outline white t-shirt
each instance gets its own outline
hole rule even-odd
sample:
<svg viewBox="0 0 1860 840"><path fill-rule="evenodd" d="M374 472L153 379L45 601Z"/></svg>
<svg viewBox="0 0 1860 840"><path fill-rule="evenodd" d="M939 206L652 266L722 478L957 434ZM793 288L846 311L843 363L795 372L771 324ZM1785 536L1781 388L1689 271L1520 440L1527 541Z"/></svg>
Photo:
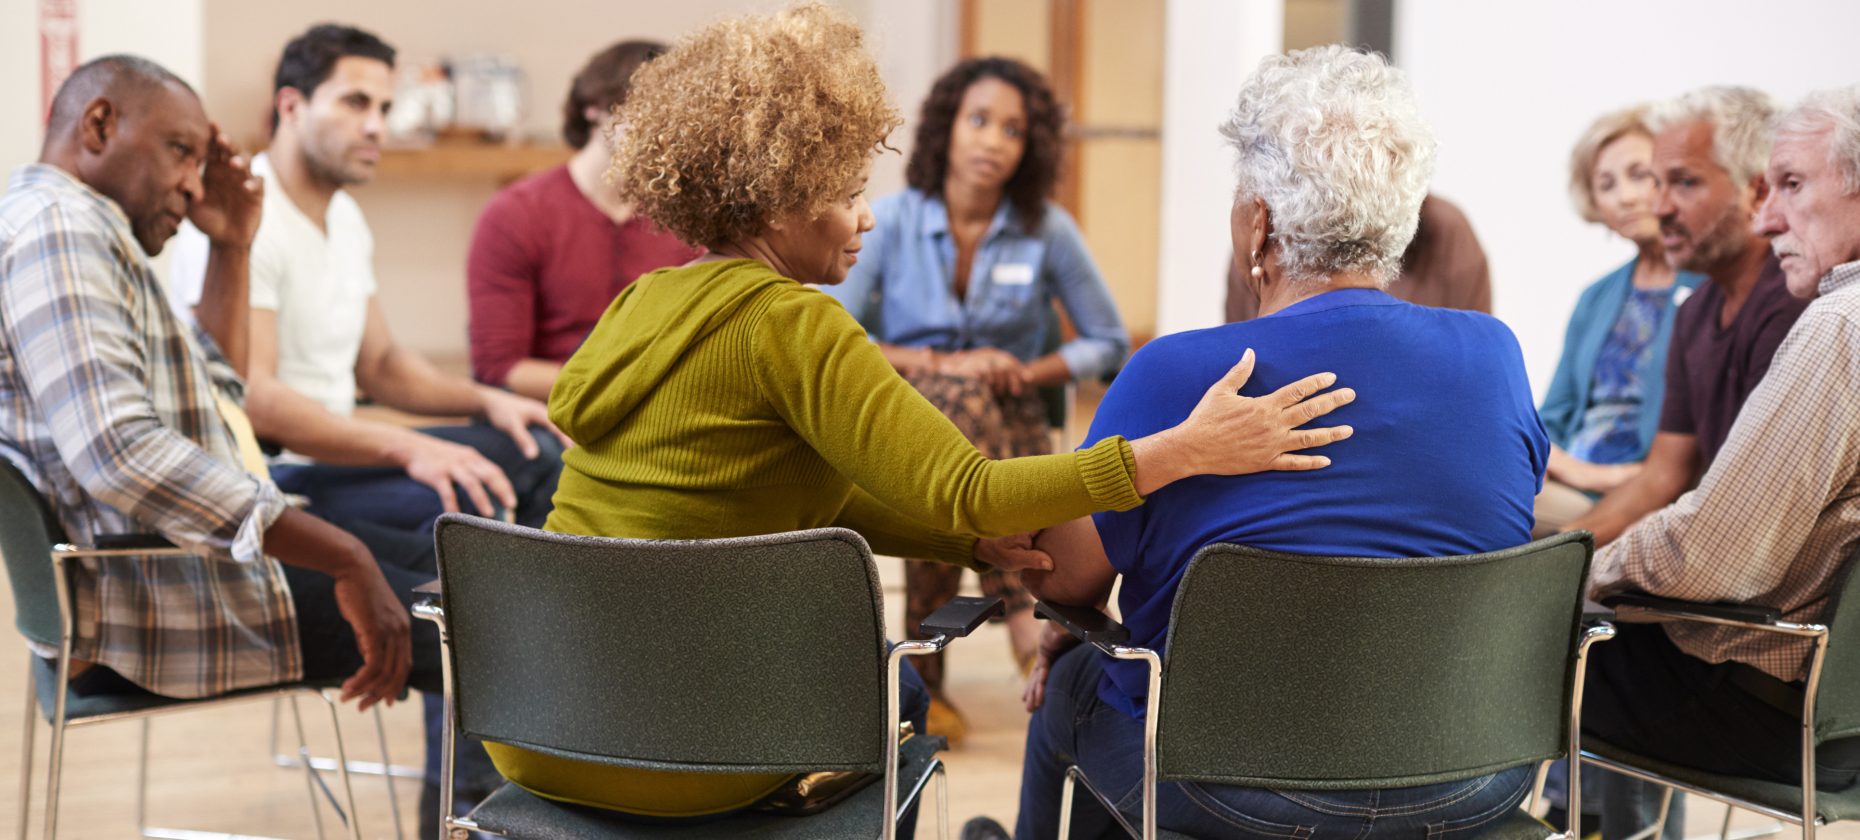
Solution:
<svg viewBox="0 0 1860 840"><path fill-rule="evenodd" d="M322 230L296 206L276 181L266 153L254 156L251 170L267 179L261 222L251 253L250 306L277 312L278 380L341 417L354 412L356 386L354 371L366 322L368 305L377 288L372 268L373 238L359 205L345 192L337 191L330 202ZM192 308L201 296L209 247L205 234L185 224L175 239L168 291L172 307L187 321L193 322Z"/></svg>

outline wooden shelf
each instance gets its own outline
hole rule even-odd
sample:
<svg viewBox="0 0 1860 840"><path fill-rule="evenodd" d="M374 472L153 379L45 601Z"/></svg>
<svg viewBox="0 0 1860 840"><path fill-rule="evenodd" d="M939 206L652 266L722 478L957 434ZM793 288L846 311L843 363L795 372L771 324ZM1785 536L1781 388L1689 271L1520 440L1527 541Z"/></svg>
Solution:
<svg viewBox="0 0 1860 840"><path fill-rule="evenodd" d="M529 144L513 145L481 143L442 142L426 148L384 149L378 168L379 176L395 178L465 178L491 180L501 184L567 162L573 151L565 146L553 144Z"/></svg>

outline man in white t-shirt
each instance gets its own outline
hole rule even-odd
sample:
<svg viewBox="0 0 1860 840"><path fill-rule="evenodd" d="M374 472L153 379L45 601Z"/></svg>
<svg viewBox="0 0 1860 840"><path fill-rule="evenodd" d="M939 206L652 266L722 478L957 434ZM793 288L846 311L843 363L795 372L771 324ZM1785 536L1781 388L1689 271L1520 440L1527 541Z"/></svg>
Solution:
<svg viewBox="0 0 1860 840"><path fill-rule="evenodd" d="M310 499L310 511L362 535L381 531L431 542L431 524L442 511L462 509L491 517L501 505L523 524L539 527L549 512L564 443L539 402L441 373L418 354L395 344L375 295L372 234L356 202L342 188L371 180L379 157L384 118L394 90L394 49L370 33L344 26L320 24L292 41L282 53L274 80L273 136L269 150L252 161L266 183L262 220L251 250L248 382L245 407L259 439L282 449L269 466L278 488ZM169 284L170 303L185 316L190 315L210 259L204 237L189 229L179 237ZM417 415L477 416L483 423L416 430L353 417L357 388L379 403ZM428 733L427 781L421 807L422 837L437 833L441 697L425 696ZM481 748L460 743L458 803L470 804L500 781Z"/></svg>
<svg viewBox="0 0 1860 840"><path fill-rule="evenodd" d="M415 351L395 343L375 293L372 234L358 204L342 188L370 181L379 158L384 116L394 91L391 47L359 29L317 26L287 47L276 76L273 142L252 164L267 182L263 221L251 255L250 382L246 407L259 438L284 450L271 467L280 489L310 498L310 510L339 523L357 520L422 532L440 512L460 509L489 516L501 505L523 524L539 527L546 518L560 466L560 439L540 402L441 373ZM178 243L169 292L183 314L197 301L206 261L205 239L185 230ZM477 424L415 430L353 417L358 388L376 402L416 415L479 417Z"/></svg>

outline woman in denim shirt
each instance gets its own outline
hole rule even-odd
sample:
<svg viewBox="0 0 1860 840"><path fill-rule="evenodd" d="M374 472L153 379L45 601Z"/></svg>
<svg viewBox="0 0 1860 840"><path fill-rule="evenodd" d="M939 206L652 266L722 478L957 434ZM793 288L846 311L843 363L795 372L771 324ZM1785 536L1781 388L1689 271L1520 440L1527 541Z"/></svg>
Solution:
<svg viewBox="0 0 1860 840"><path fill-rule="evenodd" d="M1676 272L1665 258L1654 208L1660 186L1651 164L1652 138L1643 122L1643 107L1604 115L1587 130L1571 154L1570 189L1572 202L1583 219L1599 223L1636 246L1637 256L1586 288L1568 327L1563 353L1539 413L1553 444L1547 478L1536 505L1536 536L1557 532L1592 507L1594 497L1624 483L1638 471L1656 431L1663 396L1666 356L1677 308L1704 278L1696 274Z"/></svg>
<svg viewBox="0 0 1860 840"><path fill-rule="evenodd" d="M964 60L939 79L924 102L907 171L908 189L873 203L876 228L865 236L861 257L843 284L827 288L865 327L893 365L989 457L1004 458L1049 453L1052 445L1039 387L1104 376L1116 370L1129 350L1129 337L1102 277L1070 215L1047 200L1059 172L1064 118L1046 80L1036 71L1010 58ZM907 631L957 592L961 570L946 564L907 561ZM1039 638L1031 601L1012 574L988 573L981 580L985 591L1007 597L1010 634L1017 662L1030 663ZM930 731L960 738L963 723L943 696L941 655L915 661L933 695ZM1076 339L1057 343L1056 301L1078 331Z"/></svg>

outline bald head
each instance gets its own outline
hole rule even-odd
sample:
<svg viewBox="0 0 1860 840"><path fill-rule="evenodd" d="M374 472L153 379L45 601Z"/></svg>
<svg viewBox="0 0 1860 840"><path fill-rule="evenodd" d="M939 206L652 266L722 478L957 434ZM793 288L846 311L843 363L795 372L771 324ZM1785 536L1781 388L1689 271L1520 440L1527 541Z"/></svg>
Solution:
<svg viewBox="0 0 1860 840"><path fill-rule="evenodd" d="M61 168L118 205L129 219L137 240L150 255L158 253L202 194L201 169L214 134L195 91L173 73L146 59L125 55L110 55L90 61L76 70L61 86L54 99L40 162Z"/></svg>

